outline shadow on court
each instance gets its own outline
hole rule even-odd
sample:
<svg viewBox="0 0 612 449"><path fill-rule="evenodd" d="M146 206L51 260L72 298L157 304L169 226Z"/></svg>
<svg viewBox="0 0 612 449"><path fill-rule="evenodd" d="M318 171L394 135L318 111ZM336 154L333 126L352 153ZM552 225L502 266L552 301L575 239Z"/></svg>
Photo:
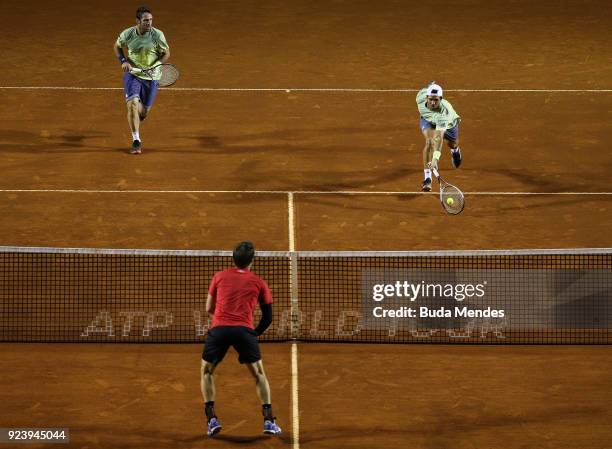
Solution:
<svg viewBox="0 0 612 449"><path fill-rule="evenodd" d="M0 130L0 140L5 142L0 144L0 153L29 154L45 153L50 154L102 153L106 151L129 154L130 142L126 140L125 146L107 145L101 142L114 138L110 133L98 131L85 132L66 130L60 133L35 133L17 130ZM144 149L146 153L200 153L201 151L192 147L184 147L173 145L164 145L156 144L149 146L145 143Z"/></svg>
<svg viewBox="0 0 612 449"><path fill-rule="evenodd" d="M53 133L42 131L39 133L17 130L0 130L0 138L3 142L0 146L0 152L5 153L56 153L99 152L102 150L108 150L120 152L128 152L128 147L116 147L100 145L99 140L101 139L105 140L111 138L111 134L106 132L98 131L87 132L68 130ZM91 140L98 140L95 144Z"/></svg>
<svg viewBox="0 0 612 449"><path fill-rule="evenodd" d="M604 178L599 184L597 177L577 178L574 173L567 172L564 174L559 173L560 177L554 178L552 174L544 174L540 171L534 172L523 169L509 169L498 167L489 167L490 170L509 178L525 186L528 191L535 192L575 192L590 191L595 192L608 191L608 187Z"/></svg>
<svg viewBox="0 0 612 449"><path fill-rule="evenodd" d="M211 439L217 441L222 441L230 443L243 444L249 444L278 439L286 443L290 443L290 437L286 436L282 436L278 437L277 436L257 435L250 436L230 435L221 433L221 434L216 435ZM207 439L209 437L204 437Z"/></svg>

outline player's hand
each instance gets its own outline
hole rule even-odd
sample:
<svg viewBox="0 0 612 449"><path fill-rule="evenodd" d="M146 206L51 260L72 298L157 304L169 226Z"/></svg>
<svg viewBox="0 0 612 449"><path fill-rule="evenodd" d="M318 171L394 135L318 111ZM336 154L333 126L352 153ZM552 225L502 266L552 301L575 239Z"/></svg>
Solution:
<svg viewBox="0 0 612 449"><path fill-rule="evenodd" d="M434 170L432 169L438 170L438 161L436 160L432 160L432 161L428 163L429 170L430 169Z"/></svg>
<svg viewBox="0 0 612 449"><path fill-rule="evenodd" d="M121 65L123 72L130 72L132 69L133 68L130 63L126 61Z"/></svg>

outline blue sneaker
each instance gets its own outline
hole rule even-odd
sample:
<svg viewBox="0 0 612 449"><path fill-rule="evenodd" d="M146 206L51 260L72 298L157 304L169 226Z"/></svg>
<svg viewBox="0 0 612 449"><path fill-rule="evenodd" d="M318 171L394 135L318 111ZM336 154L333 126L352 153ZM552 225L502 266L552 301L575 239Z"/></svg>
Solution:
<svg viewBox="0 0 612 449"><path fill-rule="evenodd" d="M219 421L216 417L213 417L213 418L209 420L208 425L207 435L210 437L214 436L216 434L221 431L222 427Z"/></svg>
<svg viewBox="0 0 612 449"><path fill-rule="evenodd" d="M274 422L276 421L265 420L264 422L264 426L263 433L265 434L278 435L282 433L282 429Z"/></svg>

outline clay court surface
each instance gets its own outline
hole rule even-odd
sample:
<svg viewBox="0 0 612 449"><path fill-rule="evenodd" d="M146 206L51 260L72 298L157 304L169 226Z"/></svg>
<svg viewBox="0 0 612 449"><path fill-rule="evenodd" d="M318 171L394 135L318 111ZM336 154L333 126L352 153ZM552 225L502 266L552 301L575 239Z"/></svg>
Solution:
<svg viewBox="0 0 612 449"><path fill-rule="evenodd" d="M174 89L161 90L152 112L142 126L144 154L132 157L119 68L111 48L119 32L132 24L136 4L114 1L94 5L61 0L50 5L41 1L10 2L0 13L0 27L8 38L1 59L12 61L0 78L0 246L26 246L224 250L247 238L263 250L425 250L612 247L612 205L610 136L612 132L612 13L606 1L532 2L442 1L431 7L415 1L319 1L153 2L154 25L164 31L182 76ZM292 368L291 343L263 344L263 352L279 423L286 430L281 438L261 437L259 408L250 378L231 353L219 370L217 408L225 429L215 441L205 438L199 386L200 345L72 344L3 344L0 427L69 427L74 448L208 447L401 448L606 448L611 446L612 356L609 346L502 346L384 345L298 343L298 373ZM454 171L446 149L441 160L441 173L466 192L466 210L458 217L445 216L435 194L421 194L422 142L414 100L417 89L434 79L446 88L446 96L462 116L460 136L465 165ZM299 404L292 392L292 374L299 384Z"/></svg>

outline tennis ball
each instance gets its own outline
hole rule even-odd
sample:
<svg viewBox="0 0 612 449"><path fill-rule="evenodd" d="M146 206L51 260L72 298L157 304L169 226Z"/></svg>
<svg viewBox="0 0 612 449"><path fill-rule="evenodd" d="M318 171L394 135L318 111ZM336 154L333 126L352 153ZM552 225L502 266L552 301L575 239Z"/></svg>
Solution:
<svg viewBox="0 0 612 449"><path fill-rule="evenodd" d="M454 202L453 198L450 197L446 199L446 203L450 206L451 206L455 203Z"/></svg>

